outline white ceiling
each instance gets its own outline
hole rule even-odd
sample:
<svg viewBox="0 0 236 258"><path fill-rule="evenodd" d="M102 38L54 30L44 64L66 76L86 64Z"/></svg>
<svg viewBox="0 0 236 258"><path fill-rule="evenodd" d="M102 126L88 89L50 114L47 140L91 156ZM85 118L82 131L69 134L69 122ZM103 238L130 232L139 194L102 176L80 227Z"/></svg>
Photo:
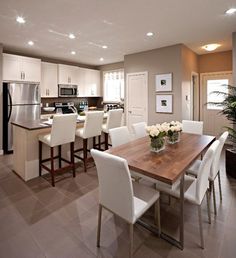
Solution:
<svg viewBox="0 0 236 258"><path fill-rule="evenodd" d="M175 44L183 43L197 53L202 54L206 53L200 46L210 43L218 43L223 45L217 51L228 50L232 48L231 38L232 32L236 30L236 15L226 16L223 12L232 7L236 7L236 0L230 0L108 0L37 0L0 0L0 40L6 50L16 51L28 54L38 55L86 64L97 65L122 61L125 55ZM15 21L17 14L25 17L26 23L22 25ZM70 32L76 34L76 39L72 40L67 37ZM31 47L27 45L28 40L33 40L36 44ZM154 36L149 38L145 35L149 31L154 32ZM70 55L71 50L78 52L75 56ZM102 49L101 45L107 45L109 49ZM104 58L103 62L99 61L100 57Z"/></svg>

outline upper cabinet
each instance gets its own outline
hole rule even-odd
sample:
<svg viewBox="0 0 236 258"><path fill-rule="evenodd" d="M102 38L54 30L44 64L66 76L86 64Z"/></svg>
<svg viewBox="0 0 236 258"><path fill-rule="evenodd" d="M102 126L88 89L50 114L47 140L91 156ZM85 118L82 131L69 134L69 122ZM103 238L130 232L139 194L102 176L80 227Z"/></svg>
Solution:
<svg viewBox="0 0 236 258"><path fill-rule="evenodd" d="M78 67L76 66L72 66L68 65L58 64L58 84L65 84L78 85Z"/></svg>
<svg viewBox="0 0 236 258"><path fill-rule="evenodd" d="M41 85L40 83L41 89L41 97L46 97L57 98L58 96L58 87L57 76L58 78L57 64L45 62L42 62L41 65Z"/></svg>
<svg viewBox="0 0 236 258"><path fill-rule="evenodd" d="M6 81L13 81L34 82L40 82L41 80L41 60L39 59L32 58L15 55L7 54L3 54L3 80Z"/></svg>
<svg viewBox="0 0 236 258"><path fill-rule="evenodd" d="M98 70L89 69L85 68L79 68L79 74L78 78L79 84L78 82L79 91L79 95L85 96L87 97L94 96L101 96L100 81L100 71Z"/></svg>

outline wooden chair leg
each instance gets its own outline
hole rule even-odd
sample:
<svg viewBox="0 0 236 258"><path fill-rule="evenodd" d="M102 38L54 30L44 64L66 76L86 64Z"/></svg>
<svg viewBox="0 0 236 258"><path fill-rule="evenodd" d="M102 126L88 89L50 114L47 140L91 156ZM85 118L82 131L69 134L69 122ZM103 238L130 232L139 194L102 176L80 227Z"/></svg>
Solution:
<svg viewBox="0 0 236 258"><path fill-rule="evenodd" d="M93 137L93 148L96 148L96 137Z"/></svg>
<svg viewBox="0 0 236 258"><path fill-rule="evenodd" d="M101 150L101 136L100 134L98 138L99 144L98 142L99 146L99 150Z"/></svg>
<svg viewBox="0 0 236 258"><path fill-rule="evenodd" d="M74 178L76 175L75 167L74 156L74 142L71 142L70 144L70 148L71 160L73 175Z"/></svg>
<svg viewBox="0 0 236 258"><path fill-rule="evenodd" d="M84 171L87 172L87 139L83 139L83 157L84 167Z"/></svg>
<svg viewBox="0 0 236 258"><path fill-rule="evenodd" d="M50 148L51 156L50 158L51 162L51 176L52 186L54 187L55 186L54 173L54 157L53 159L54 155L54 148L52 147Z"/></svg>
<svg viewBox="0 0 236 258"><path fill-rule="evenodd" d="M108 148L108 134L106 133L104 133L105 137L105 150L109 149Z"/></svg>
<svg viewBox="0 0 236 258"><path fill-rule="evenodd" d="M63 167L62 166L61 157L61 145L59 145L58 148L58 153L59 159L58 157L59 164L59 168Z"/></svg>
<svg viewBox="0 0 236 258"><path fill-rule="evenodd" d="M42 166L41 168L42 160L42 143L43 142L39 141L39 176L43 175L42 174Z"/></svg>
<svg viewBox="0 0 236 258"><path fill-rule="evenodd" d="M103 205L99 204L98 219L97 235L97 247L100 247L100 242L101 228L102 211L102 206Z"/></svg>

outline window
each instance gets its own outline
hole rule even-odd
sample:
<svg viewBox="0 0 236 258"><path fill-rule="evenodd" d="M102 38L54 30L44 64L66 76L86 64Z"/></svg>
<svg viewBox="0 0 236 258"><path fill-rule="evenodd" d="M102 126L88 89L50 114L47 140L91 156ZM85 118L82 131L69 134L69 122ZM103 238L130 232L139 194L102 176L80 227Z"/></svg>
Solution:
<svg viewBox="0 0 236 258"><path fill-rule="evenodd" d="M115 71L110 71L104 72L103 79L104 77L103 89L104 87L104 102L119 102L124 99L124 70L117 70Z"/></svg>
<svg viewBox="0 0 236 258"><path fill-rule="evenodd" d="M207 80L207 103L212 102L221 102L224 100L224 96L222 94L212 93L216 91L227 93L228 93L228 87L224 85L228 85L229 84L229 80L227 79L217 79L215 80ZM223 107L210 104L207 104L207 109L219 110L223 109L221 108Z"/></svg>

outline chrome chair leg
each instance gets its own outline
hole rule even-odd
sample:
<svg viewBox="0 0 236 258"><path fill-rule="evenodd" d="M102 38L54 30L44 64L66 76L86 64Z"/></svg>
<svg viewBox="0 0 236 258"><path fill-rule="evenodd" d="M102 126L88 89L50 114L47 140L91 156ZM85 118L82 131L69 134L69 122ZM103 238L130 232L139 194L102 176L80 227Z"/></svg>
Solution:
<svg viewBox="0 0 236 258"><path fill-rule="evenodd" d="M199 205L198 208L199 223L200 236L201 240L201 248L204 249L204 240L203 235L202 220L201 209L201 205Z"/></svg>
<svg viewBox="0 0 236 258"><path fill-rule="evenodd" d="M207 201L208 215L208 221L210 225L211 223L211 208L210 199L210 195L209 190L207 190L206 195Z"/></svg>
<svg viewBox="0 0 236 258"><path fill-rule="evenodd" d="M132 258L133 256L133 224L130 224L129 227L130 240L130 244L129 257Z"/></svg>
<svg viewBox="0 0 236 258"><path fill-rule="evenodd" d="M213 196L214 210L215 215L217 215L216 202L215 188L214 181L212 181L212 184Z"/></svg>
<svg viewBox="0 0 236 258"><path fill-rule="evenodd" d="M102 206L103 205L99 204L98 218L98 222L97 235L97 247L100 247L100 241L101 227L102 210Z"/></svg>
<svg viewBox="0 0 236 258"><path fill-rule="evenodd" d="M155 213L154 217L155 223L158 227L158 233L159 231L158 235L160 238L161 233L161 228L160 213L160 199L158 199L155 204Z"/></svg>
<svg viewBox="0 0 236 258"><path fill-rule="evenodd" d="M222 192L221 183L220 170L218 173L218 178L219 188L220 198L221 203L222 201Z"/></svg>

